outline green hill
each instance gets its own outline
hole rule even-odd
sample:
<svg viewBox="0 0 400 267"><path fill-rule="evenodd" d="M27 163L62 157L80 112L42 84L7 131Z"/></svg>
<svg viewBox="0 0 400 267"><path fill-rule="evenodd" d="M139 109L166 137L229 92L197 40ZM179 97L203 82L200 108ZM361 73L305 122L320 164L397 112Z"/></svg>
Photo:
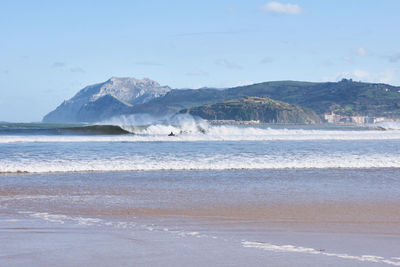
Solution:
<svg viewBox="0 0 400 267"><path fill-rule="evenodd" d="M213 104L222 102L227 100L250 96L261 97L266 97L313 110L319 116L332 111L338 114L345 115L364 115L369 116L400 117L400 87L383 84L356 82L344 79L339 82L330 82L322 83L287 81L267 82L245 86L230 88L222 90L214 89L201 89L193 90L189 89L181 90L172 90L162 97L153 100L147 103L134 106L128 110L128 113L146 113L157 114L174 113L184 109L190 108L207 104Z"/></svg>
<svg viewBox="0 0 400 267"><path fill-rule="evenodd" d="M344 79L339 82L316 83L288 81L278 82L269 82L228 89L232 95L264 95L274 99L309 108L313 110L320 115L324 113L333 111L338 114L345 115L362 115L373 116L400 117L400 87L391 86L386 84L380 84L357 82Z"/></svg>
<svg viewBox="0 0 400 267"><path fill-rule="evenodd" d="M304 123L308 124L321 122L320 118L311 110L279 101L276 101L266 97L243 97L243 98L228 100L220 103L212 104L208 104L201 106L182 110L181 113L188 113L192 115L199 116L205 119L212 120L230 120L243 121L258 120L267 123Z"/></svg>

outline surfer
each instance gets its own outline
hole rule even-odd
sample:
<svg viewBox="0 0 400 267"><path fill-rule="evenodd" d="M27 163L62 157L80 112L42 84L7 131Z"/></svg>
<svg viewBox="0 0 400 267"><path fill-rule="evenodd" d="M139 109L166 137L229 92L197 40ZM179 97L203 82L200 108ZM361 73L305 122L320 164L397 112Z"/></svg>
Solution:
<svg viewBox="0 0 400 267"><path fill-rule="evenodd" d="M197 126L197 128L202 134L206 134L206 130L203 128L199 126Z"/></svg>
<svg viewBox="0 0 400 267"><path fill-rule="evenodd" d="M172 131L171 132L168 136L176 136Z"/></svg>

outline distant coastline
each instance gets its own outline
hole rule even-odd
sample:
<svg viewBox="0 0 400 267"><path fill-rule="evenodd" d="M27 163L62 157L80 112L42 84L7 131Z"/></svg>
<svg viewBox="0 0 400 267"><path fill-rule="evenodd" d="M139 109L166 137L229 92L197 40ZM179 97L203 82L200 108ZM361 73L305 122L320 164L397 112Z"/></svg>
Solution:
<svg viewBox="0 0 400 267"><path fill-rule="evenodd" d="M357 82L345 79L338 82L325 82L275 81L222 89L211 88L189 89L173 89L167 86L162 86L155 81L148 79L123 78L113 77L105 82L88 86L79 91L74 97L65 101L43 118L43 122L50 123L97 123L121 116L134 116L140 114L148 114L155 117L185 113L210 120L247 121L240 124L252 124L256 121L271 123L293 123L318 124L325 121L329 123L345 123L366 124L384 121L398 121L400 117L400 87L385 84ZM239 124L238 121L229 123Z"/></svg>

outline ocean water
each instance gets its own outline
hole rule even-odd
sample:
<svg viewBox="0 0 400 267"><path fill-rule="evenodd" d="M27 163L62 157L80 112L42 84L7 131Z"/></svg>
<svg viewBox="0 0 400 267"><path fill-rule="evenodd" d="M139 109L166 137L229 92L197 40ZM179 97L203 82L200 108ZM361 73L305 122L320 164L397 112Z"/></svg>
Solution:
<svg viewBox="0 0 400 267"><path fill-rule="evenodd" d="M124 125L120 126L76 126L32 124L0 124L0 173L40 173L96 171L138 171L161 170L210 170L255 169L303 169L326 168L400 168L400 130L383 130L383 128L316 126L274 126L270 125L244 126L213 126L201 121L185 119L175 124L159 124L143 126ZM168 136L172 132L177 136Z"/></svg>
<svg viewBox="0 0 400 267"><path fill-rule="evenodd" d="M0 124L0 266L275 266L400 266L400 129L394 124L365 127L324 125L211 125L186 116L174 121L151 123L115 123L107 125Z"/></svg>

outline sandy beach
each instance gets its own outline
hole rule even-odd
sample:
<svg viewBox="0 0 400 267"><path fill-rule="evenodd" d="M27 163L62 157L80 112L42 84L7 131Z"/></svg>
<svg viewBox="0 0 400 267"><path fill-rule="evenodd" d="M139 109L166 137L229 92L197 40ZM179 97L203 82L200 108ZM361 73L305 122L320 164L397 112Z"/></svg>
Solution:
<svg viewBox="0 0 400 267"><path fill-rule="evenodd" d="M217 266L365 266L386 265L399 266L400 222L400 172L396 169L353 170L326 169L320 170L220 171L189 171L101 173L1 175L0 204L0 262L2 266L74 266L78 265L93 266L202 266L211 264Z"/></svg>

